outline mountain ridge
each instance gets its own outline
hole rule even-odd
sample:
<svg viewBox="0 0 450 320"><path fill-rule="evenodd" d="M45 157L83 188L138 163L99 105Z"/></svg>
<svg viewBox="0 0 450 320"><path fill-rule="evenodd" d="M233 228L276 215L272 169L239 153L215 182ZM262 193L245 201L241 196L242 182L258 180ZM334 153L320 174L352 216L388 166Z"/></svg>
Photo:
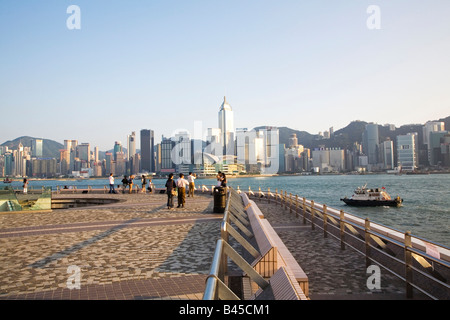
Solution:
<svg viewBox="0 0 450 320"><path fill-rule="evenodd" d="M322 146L326 148L338 147L339 148L350 148L354 142L361 143L362 136L365 126L368 122L357 120L353 120L345 127L338 130L328 139L322 138L317 134L312 134L305 131L284 127L278 127L279 131L279 138L280 144L285 144L287 147L289 143L289 138L292 133L297 134L298 143L309 149L313 149ZM59 158L59 150L64 148L64 145L56 141L49 139L26 136L22 136L13 140L9 140L1 144L0 146L7 146L11 149L16 149L20 142L25 147L31 147L31 141L34 139L43 139L43 157L55 158ZM423 124L406 124L392 130L384 125L379 125L379 132L380 142L388 138L394 140L397 135L405 134L409 132L417 132L419 136L419 141L421 141L422 131ZM450 115L448 117L430 121L441 121L445 123L445 129L450 130ZM99 158L103 160L105 152L110 152L111 150L106 151L99 151ZM268 126L258 126L253 129L261 129Z"/></svg>

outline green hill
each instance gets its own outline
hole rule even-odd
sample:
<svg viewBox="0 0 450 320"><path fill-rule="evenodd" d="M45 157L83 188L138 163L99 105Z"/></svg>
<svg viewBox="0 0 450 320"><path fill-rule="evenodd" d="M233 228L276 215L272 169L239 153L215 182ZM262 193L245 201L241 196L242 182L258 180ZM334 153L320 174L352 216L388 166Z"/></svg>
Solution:
<svg viewBox="0 0 450 320"><path fill-rule="evenodd" d="M58 158L60 157L59 150L64 148L64 145L55 141L47 139L43 139L43 157ZM22 136L12 140L4 142L1 146L8 146L9 149L17 149L20 142L25 147L31 147L32 141L34 139L42 139L38 138L26 136Z"/></svg>

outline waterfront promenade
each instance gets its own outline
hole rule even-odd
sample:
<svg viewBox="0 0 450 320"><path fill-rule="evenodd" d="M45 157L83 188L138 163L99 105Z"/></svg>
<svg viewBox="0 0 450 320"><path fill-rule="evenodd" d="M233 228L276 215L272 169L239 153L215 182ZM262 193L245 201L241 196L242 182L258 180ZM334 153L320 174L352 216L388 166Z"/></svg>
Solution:
<svg viewBox="0 0 450 320"><path fill-rule="evenodd" d="M94 300L129 299L175 299L198 300L202 298L214 251L216 241L220 236L220 224L223 214L213 214L213 198L210 193L198 194L194 199L187 197L186 208L168 210L166 206L166 194L54 194L54 199L78 197L83 198L114 198L122 201L106 205L55 210L41 213L9 213L0 215L0 299L90 299ZM264 201L257 201L258 206L307 274L310 282L310 299L404 299L404 285L398 280L386 273L382 273L380 290L371 291L367 287L365 259L351 250L340 250L339 243L304 225L287 210ZM71 265L79 269L79 288L68 289L76 283Z"/></svg>
<svg viewBox="0 0 450 320"><path fill-rule="evenodd" d="M209 269L216 239L220 236L220 220L222 215L212 214L212 199L210 195L187 199L186 208L168 210L166 206L167 195L163 194L68 194L52 196L56 199L67 197L94 198L112 198L123 200L114 204L91 207L55 210L42 213L16 213L0 215L0 299L202 299L205 279ZM80 267L80 289L68 289L67 281L75 275L67 272L70 265ZM77 283L70 280L69 285Z"/></svg>

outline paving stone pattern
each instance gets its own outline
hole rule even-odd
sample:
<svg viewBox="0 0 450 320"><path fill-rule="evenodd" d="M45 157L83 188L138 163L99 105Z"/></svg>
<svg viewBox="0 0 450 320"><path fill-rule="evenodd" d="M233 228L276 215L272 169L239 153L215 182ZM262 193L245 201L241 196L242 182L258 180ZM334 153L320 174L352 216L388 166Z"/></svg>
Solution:
<svg viewBox="0 0 450 320"><path fill-rule="evenodd" d="M194 199L187 198L186 208L167 210L165 194L107 194L102 196L120 198L124 202L94 207L56 210L44 213L17 213L0 215L0 299L202 299L206 276L209 272L216 240L220 235L220 215L212 214L213 200L210 195L200 195ZM73 265L80 268L80 289L69 289L67 283L72 274L68 272L68 267ZM83 195L83 197L100 197L99 195ZM73 197L73 195L59 195L55 197Z"/></svg>

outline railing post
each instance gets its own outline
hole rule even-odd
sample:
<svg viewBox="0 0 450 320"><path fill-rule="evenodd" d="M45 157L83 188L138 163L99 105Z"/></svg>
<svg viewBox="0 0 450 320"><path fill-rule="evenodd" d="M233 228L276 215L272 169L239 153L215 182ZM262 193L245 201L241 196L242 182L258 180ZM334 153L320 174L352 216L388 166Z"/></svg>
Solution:
<svg viewBox="0 0 450 320"><path fill-rule="evenodd" d="M299 202L298 198L299 198L297 194L296 196L296 200L295 198L296 206L296 210L295 208L296 216L297 218L299 214Z"/></svg>
<svg viewBox="0 0 450 320"><path fill-rule="evenodd" d="M306 199L307 198L303 197L302 205L303 213L303 224L306 224Z"/></svg>
<svg viewBox="0 0 450 320"><path fill-rule="evenodd" d="M270 197L271 191L270 193L270 188L268 188L268 196L267 194L268 203L270 203Z"/></svg>
<svg viewBox="0 0 450 320"><path fill-rule="evenodd" d="M284 209L287 209L287 192L285 189L284 194Z"/></svg>
<svg viewBox="0 0 450 320"><path fill-rule="evenodd" d="M284 190L280 189L280 205L282 209L283 207L283 191Z"/></svg>
<svg viewBox="0 0 450 320"><path fill-rule="evenodd" d="M275 194L275 204L277 207L278 197L278 192L276 187Z"/></svg>
<svg viewBox="0 0 450 320"><path fill-rule="evenodd" d="M341 250L345 250L345 220L344 211L342 210L340 210L340 236L341 246Z"/></svg>
<svg viewBox="0 0 450 320"><path fill-rule="evenodd" d="M261 200L261 187L259 187L258 196L260 202Z"/></svg>
<svg viewBox="0 0 450 320"><path fill-rule="evenodd" d="M292 193L289 193L289 212L292 213Z"/></svg>
<svg viewBox="0 0 450 320"><path fill-rule="evenodd" d="M412 247L411 234L411 232L406 230L404 239L405 261L405 271L406 293L406 297L409 298L413 298L413 290L412 283L413 279L412 268L412 252L408 249Z"/></svg>
<svg viewBox="0 0 450 320"><path fill-rule="evenodd" d="M366 218L365 221L365 245L366 263L366 267L369 267L371 264L371 262L369 258L370 254L370 222L368 218Z"/></svg>
<svg viewBox="0 0 450 320"><path fill-rule="evenodd" d="M314 220L315 210L314 204L314 200L311 200L311 224L312 230L315 230Z"/></svg>
<svg viewBox="0 0 450 320"><path fill-rule="evenodd" d="M324 238L327 238L327 207L324 203L323 208L323 226L324 234Z"/></svg>

